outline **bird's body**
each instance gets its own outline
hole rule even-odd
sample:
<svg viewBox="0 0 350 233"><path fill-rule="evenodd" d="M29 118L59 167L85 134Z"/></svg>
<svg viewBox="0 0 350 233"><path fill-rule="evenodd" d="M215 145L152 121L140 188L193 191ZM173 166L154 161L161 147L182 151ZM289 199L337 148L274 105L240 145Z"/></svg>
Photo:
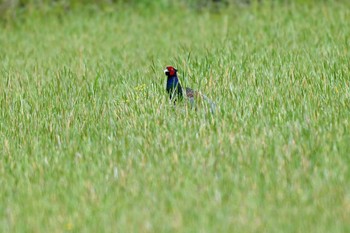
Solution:
<svg viewBox="0 0 350 233"><path fill-rule="evenodd" d="M189 101L192 107L195 105L195 99L203 98L210 106L210 110L213 114L215 109L215 104L205 95L199 92L187 87L183 89L180 83L177 75L177 71L174 67L170 66L168 66L164 71L164 72L167 77L167 79L166 90L169 95L170 100L174 102L174 105L179 99L179 101L183 99L183 93L185 93L185 96Z"/></svg>
<svg viewBox="0 0 350 233"><path fill-rule="evenodd" d="M176 72L174 75L170 76L168 76L167 81L166 90L169 95L170 99L176 101L177 99L180 100L184 97L183 96L182 87L176 74Z"/></svg>

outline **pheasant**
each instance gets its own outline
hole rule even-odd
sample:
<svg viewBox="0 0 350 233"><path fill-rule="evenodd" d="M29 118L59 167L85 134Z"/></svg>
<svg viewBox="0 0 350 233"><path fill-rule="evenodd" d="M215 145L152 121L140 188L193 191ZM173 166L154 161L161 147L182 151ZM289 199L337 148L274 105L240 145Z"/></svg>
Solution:
<svg viewBox="0 0 350 233"><path fill-rule="evenodd" d="M175 102L173 103L176 104L176 101L180 101L184 98L183 94L185 91L185 96L189 101L192 107L193 107L195 103L195 99L199 99L201 98L203 99L209 104L211 113L214 113L215 109L215 103L211 100L205 95L199 92L187 87L183 89L179 81L177 74L177 69L171 66L167 66L164 72L167 77L167 79L166 90L169 95L170 100Z"/></svg>

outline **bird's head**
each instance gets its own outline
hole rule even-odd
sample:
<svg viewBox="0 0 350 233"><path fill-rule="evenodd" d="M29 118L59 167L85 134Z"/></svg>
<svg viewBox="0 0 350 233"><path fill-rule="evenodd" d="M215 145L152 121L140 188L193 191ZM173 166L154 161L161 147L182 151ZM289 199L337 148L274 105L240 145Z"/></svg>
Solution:
<svg viewBox="0 0 350 233"><path fill-rule="evenodd" d="M176 75L177 71L177 69L175 69L175 68L171 66L167 66L165 70L164 71L164 72L167 77L171 77Z"/></svg>

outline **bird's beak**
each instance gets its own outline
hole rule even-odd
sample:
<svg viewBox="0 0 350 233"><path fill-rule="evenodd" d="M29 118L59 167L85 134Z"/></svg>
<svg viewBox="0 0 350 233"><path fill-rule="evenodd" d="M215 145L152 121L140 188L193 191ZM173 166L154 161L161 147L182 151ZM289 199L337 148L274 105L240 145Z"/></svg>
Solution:
<svg viewBox="0 0 350 233"><path fill-rule="evenodd" d="M169 73L168 69L165 69L164 71L165 75L168 71Z"/></svg>

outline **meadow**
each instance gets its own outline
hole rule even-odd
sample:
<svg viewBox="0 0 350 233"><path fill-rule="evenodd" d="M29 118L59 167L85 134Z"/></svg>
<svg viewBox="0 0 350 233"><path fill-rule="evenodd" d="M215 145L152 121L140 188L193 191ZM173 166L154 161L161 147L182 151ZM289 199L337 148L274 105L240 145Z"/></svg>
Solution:
<svg viewBox="0 0 350 233"><path fill-rule="evenodd" d="M350 232L350 92L349 88L350 50L350 4L346 1L321 1L317 3L259 4L229 7L219 10L195 10L182 7L143 9L123 5L98 9L88 6L66 12L54 11L19 13L16 19L0 22L0 232ZM166 78L163 72L166 65L178 67L181 83L202 92L215 101L217 108L214 115L203 108L194 111L185 102L174 107L169 101L165 89Z"/></svg>

